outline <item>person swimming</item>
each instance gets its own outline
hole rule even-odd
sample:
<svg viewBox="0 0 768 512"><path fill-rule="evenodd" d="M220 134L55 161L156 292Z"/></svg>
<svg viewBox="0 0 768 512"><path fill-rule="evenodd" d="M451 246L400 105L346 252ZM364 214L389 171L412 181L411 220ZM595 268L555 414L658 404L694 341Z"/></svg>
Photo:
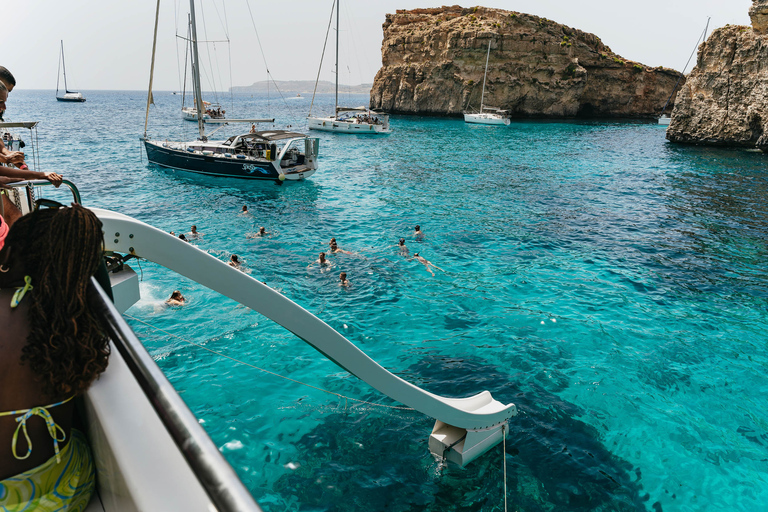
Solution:
<svg viewBox="0 0 768 512"><path fill-rule="evenodd" d="M186 299L179 290L175 290L167 300L166 298L165 304L172 306L180 306L186 304Z"/></svg>
<svg viewBox="0 0 768 512"><path fill-rule="evenodd" d="M244 205L242 208L241 213L248 213L248 209L247 205Z"/></svg>
<svg viewBox="0 0 768 512"><path fill-rule="evenodd" d="M232 254L227 264L239 270L242 264L237 255L236 254Z"/></svg>
<svg viewBox="0 0 768 512"><path fill-rule="evenodd" d="M416 240L420 240L419 241L424 239L424 234L420 229L420 225L416 225L414 229L414 234L413 234Z"/></svg>
<svg viewBox="0 0 768 512"><path fill-rule="evenodd" d="M202 234L202 233L198 232L197 229L196 225L192 225L190 233L189 233L187 238L190 239L197 239L201 238Z"/></svg>
<svg viewBox="0 0 768 512"><path fill-rule="evenodd" d="M445 271L423 257L418 254L420 253L414 253L414 259L423 264L427 270L428 271L433 275L431 276L435 276L435 275L431 268L435 268L441 271Z"/></svg>
<svg viewBox="0 0 768 512"><path fill-rule="evenodd" d="M399 254L406 257L409 255L409 250L405 244L405 242L404 238L400 238L398 243L397 246L399 249Z"/></svg>
<svg viewBox="0 0 768 512"><path fill-rule="evenodd" d="M332 241L330 245L330 252L333 253L342 253L350 255L354 254L353 253L349 251L344 250L338 247L338 246L335 241L335 239L332 239Z"/></svg>
<svg viewBox="0 0 768 512"><path fill-rule="evenodd" d="M350 282L347 278L347 273L343 272L341 272L339 278L339 286L345 287L349 287L350 286Z"/></svg>

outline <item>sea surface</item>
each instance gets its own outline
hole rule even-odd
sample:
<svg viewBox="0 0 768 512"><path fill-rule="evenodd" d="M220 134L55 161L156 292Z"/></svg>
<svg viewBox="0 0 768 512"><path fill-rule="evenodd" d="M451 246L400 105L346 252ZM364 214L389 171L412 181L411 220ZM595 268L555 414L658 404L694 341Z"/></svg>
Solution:
<svg viewBox="0 0 768 512"><path fill-rule="evenodd" d="M177 234L196 226L203 236L192 243L223 261L237 253L249 273L323 319L391 372L434 393L461 398L488 389L500 402L517 404L505 450L499 445L464 469L436 462L426 445L434 420L390 401L263 316L148 261L140 263L142 300L126 312L130 324L262 507L269 511L503 511L505 463L509 511L764 511L768 502L768 270L768 158L756 152L672 145L656 124L618 121L514 121L510 127L474 126L449 118L393 117L393 135L376 138L315 132L320 139L320 169L308 181L282 185L171 173L147 164L139 139L144 130L145 92L85 91L86 104L56 103L53 91L24 91L22 82L9 98L6 120L38 120L41 170L60 172L79 186L85 205L112 209ZM271 96L222 96L228 117L276 117L275 127L305 130L310 99L281 99L275 91ZM149 121L149 135L172 140L194 139L197 125L180 120L180 96L156 91ZM332 236L349 254L334 254L328 271L313 264ZM394 247L402 236L408 248L440 267L434 275ZM162 302L177 288L190 300L186 307L166 308ZM334 99L326 95L316 100L315 113L329 113ZM192 342L248 363L244 366L187 343ZM347 105L366 104L366 96L341 95ZM339 272L347 272L351 287L338 286ZM413 236L415 224L426 234L422 241ZM251 237L262 225L269 235Z"/></svg>

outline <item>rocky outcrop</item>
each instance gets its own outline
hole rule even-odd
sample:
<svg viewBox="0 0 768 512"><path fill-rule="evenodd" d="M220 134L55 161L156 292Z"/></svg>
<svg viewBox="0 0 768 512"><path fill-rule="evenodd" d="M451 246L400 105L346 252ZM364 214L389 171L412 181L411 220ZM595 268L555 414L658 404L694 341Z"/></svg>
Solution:
<svg viewBox="0 0 768 512"><path fill-rule="evenodd" d="M383 66L376 75L370 97L371 107L395 113L456 115L465 110L479 108L488 43L491 47L484 105L508 110L516 117L650 117L659 115L681 76L679 72L663 68L652 69L617 55L596 36L537 16L482 7L468 9L454 6L430 9L400 10L386 17L382 50Z"/></svg>
<svg viewBox="0 0 768 512"><path fill-rule="evenodd" d="M756 0L749 12L755 27L741 26L727 26L714 31L699 48L697 63L678 95L666 137L671 141L685 143L756 148L768 151L768 36L765 32L768 19L768 1Z"/></svg>

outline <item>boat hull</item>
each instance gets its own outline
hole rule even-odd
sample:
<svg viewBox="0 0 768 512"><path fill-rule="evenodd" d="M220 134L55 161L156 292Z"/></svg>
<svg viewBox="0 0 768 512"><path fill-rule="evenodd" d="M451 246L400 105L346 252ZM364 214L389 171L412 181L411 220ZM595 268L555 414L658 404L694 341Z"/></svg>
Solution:
<svg viewBox="0 0 768 512"><path fill-rule="evenodd" d="M57 96L56 99L61 102L84 102L87 100L83 97L77 97L71 98L61 97Z"/></svg>
<svg viewBox="0 0 768 512"><path fill-rule="evenodd" d="M165 168L196 173L205 175L254 180L268 180L273 181L280 180L280 175L272 162L264 162L238 159L234 157L228 158L222 156L206 155L196 152L187 152L165 147L160 143L156 143L145 139L144 142L148 160L152 163ZM314 174L315 170L308 166L298 166L282 170L285 180L302 180Z"/></svg>
<svg viewBox="0 0 768 512"><path fill-rule="evenodd" d="M510 121L508 118L494 114L474 114L464 113L464 119L466 123L476 124L495 125L503 125L507 126L510 125Z"/></svg>
<svg viewBox="0 0 768 512"><path fill-rule="evenodd" d="M392 133L391 128L379 124L361 123L348 122L344 121L339 121L331 117L325 118L308 118L308 126L310 130L315 130L341 133L367 135L383 135Z"/></svg>

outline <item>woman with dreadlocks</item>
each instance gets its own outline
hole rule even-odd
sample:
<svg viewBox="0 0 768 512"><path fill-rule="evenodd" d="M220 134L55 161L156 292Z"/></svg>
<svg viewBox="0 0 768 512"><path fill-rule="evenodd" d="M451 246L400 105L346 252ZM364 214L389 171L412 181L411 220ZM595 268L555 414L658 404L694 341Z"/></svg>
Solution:
<svg viewBox="0 0 768 512"><path fill-rule="evenodd" d="M0 510L55 510L82 511L87 505L94 488L94 467L84 434L72 427L74 410L73 398L85 392L94 380L107 367L109 348L102 324L87 303L91 276L97 271L103 252L102 224L92 212L78 205L66 208L39 210L18 219L10 229L0 256Z"/></svg>

